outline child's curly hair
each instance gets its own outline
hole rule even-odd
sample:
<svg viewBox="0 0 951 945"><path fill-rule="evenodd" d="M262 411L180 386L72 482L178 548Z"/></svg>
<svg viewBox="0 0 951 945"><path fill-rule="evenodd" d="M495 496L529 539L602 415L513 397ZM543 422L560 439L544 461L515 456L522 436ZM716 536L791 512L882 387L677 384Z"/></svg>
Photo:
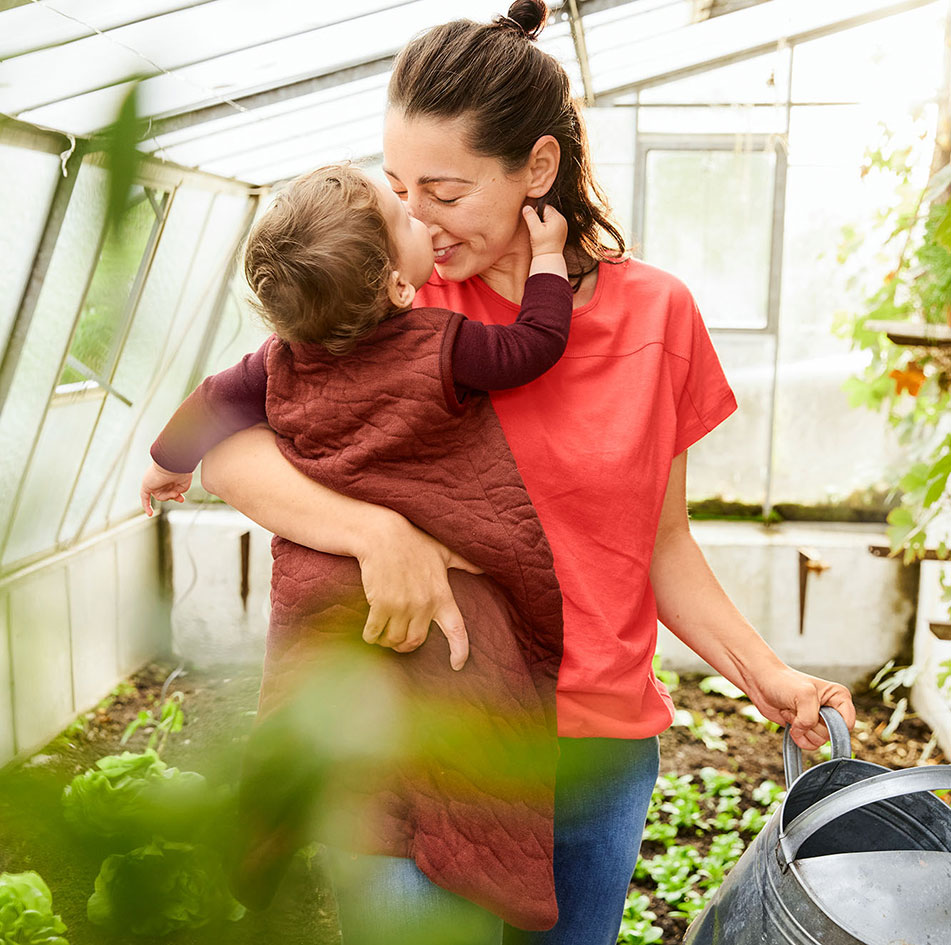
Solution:
<svg viewBox="0 0 951 945"><path fill-rule="evenodd" d="M367 175L350 165L334 165L317 169L295 179L277 197L251 231L245 253L245 275L259 303L255 306L266 323L286 342L322 343L333 354L344 354L393 311L386 289L395 256L377 193Z"/></svg>

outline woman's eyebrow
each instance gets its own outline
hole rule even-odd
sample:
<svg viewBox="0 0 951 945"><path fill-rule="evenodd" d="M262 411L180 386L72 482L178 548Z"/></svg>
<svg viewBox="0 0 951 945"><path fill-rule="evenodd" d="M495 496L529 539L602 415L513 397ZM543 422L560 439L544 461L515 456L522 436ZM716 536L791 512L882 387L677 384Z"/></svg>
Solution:
<svg viewBox="0 0 951 945"><path fill-rule="evenodd" d="M445 175L437 176L424 175L417 179L417 184L421 186L434 183L446 182L450 182L468 184L473 184L474 181L467 179Z"/></svg>
<svg viewBox="0 0 951 945"><path fill-rule="evenodd" d="M449 182L467 184L474 184L475 182L471 180L447 175L422 175L417 180L417 186L423 186L434 183ZM385 175L396 181L400 181L399 177L396 173L384 166L383 165L382 170Z"/></svg>

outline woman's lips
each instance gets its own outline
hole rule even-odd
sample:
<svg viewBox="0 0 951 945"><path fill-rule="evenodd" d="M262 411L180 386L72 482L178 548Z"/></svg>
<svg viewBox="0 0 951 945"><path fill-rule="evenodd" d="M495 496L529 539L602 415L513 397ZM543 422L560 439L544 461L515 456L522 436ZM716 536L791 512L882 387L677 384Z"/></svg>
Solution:
<svg viewBox="0 0 951 945"><path fill-rule="evenodd" d="M462 244L457 243L442 247L434 248L435 263L438 265L447 263L455 254L457 250Z"/></svg>

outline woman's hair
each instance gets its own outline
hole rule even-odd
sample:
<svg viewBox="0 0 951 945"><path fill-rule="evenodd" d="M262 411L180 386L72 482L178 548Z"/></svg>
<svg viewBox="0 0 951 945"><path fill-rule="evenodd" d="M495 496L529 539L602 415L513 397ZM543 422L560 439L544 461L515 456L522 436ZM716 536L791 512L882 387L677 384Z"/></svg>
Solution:
<svg viewBox="0 0 951 945"><path fill-rule="evenodd" d="M251 231L244 256L246 280L257 297L257 311L278 336L288 342L322 343L333 354L344 354L392 311L386 287L395 256L376 190L365 174L350 165L335 165L318 169L296 178L277 197Z"/></svg>
<svg viewBox="0 0 951 945"><path fill-rule="evenodd" d="M411 117L455 118L463 115L467 123L466 145L479 154L498 158L508 173L525 166L535 142L544 135L553 135L560 145L561 157L557 177L545 200L555 206L568 220L567 244L593 260L618 258L625 253L624 237L611 217L605 196L594 180L583 121L571 94L569 77L559 63L533 43L548 17L547 6L540 0L515 0L506 15L487 25L459 19L433 28L413 39L397 56L389 86L389 103Z"/></svg>

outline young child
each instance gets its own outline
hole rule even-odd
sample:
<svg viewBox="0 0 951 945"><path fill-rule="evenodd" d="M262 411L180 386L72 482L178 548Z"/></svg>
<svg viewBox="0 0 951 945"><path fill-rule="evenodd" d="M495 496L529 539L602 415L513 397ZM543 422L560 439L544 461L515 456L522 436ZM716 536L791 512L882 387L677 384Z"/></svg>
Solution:
<svg viewBox="0 0 951 945"><path fill-rule="evenodd" d="M387 506L472 562L483 574L451 570L448 580L472 641L469 653L453 653L449 672L446 641L435 634L410 654L358 645L397 688L415 731L444 733L355 787L363 806L352 835L337 843L349 851L412 858L430 879L524 928L548 928L557 917L552 869L554 780L557 747L555 687L562 646L562 604L551 552L488 397L471 394L527 384L555 364L565 349L573 308L563 253L568 225L554 209L523 211L534 255L518 318L509 326L487 326L440 308L410 308L416 290L431 278L435 259L430 234L389 188L351 167L334 166L306 174L281 193L249 235L245 273L275 334L234 367L206 379L185 401L151 447L153 462L141 482L142 506L151 515L151 497L181 501L196 463L211 446L238 429L265 421L276 431L281 451L298 469L339 493ZM287 703L291 679L299 693L302 667L327 666L344 640L359 640L368 611L356 559L317 552L277 536L273 539L272 604L257 726L244 776L241 820L245 838L234 889L246 906L266 906L303 831L303 800L286 795L292 763L268 752L283 739L265 721ZM314 752L303 746L293 752L293 766L306 765ZM330 731L346 731L347 706ZM444 738L446 724L459 727L458 737Z"/></svg>
<svg viewBox="0 0 951 945"><path fill-rule="evenodd" d="M346 355L383 320L407 313L417 290L431 278L435 255L426 225L408 214L405 206L388 186L349 166L330 166L301 176L282 193L250 234L245 257L246 278L258 297L258 311L276 334L236 366L207 378L185 401L151 447L153 462L143 477L140 494L143 509L152 516L151 498L183 502L197 464L210 448L234 432L266 420L266 351L276 338L290 344L320 344L333 354ZM531 382L554 365L566 349L573 300L562 253L568 229L563 216L551 207L544 208L542 220L531 206L523 210L531 241L533 258L518 319L510 326L488 326L464 318L455 335L451 361L452 381L461 402L470 391L504 390Z"/></svg>

